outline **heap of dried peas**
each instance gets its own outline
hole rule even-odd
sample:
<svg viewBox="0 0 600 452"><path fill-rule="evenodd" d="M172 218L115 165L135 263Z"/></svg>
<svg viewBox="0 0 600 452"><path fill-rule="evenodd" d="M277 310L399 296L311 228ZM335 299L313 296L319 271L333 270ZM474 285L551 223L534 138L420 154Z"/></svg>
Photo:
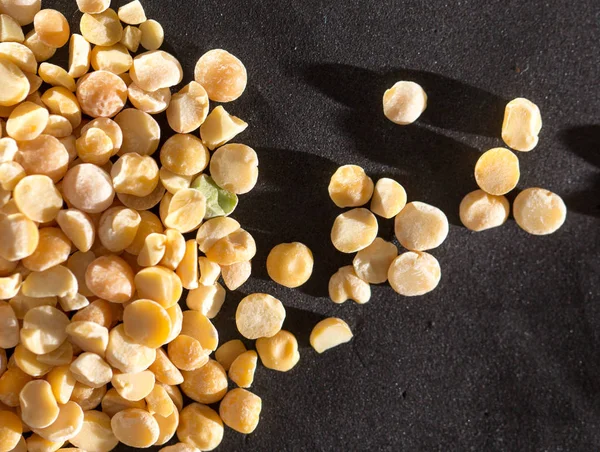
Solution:
<svg viewBox="0 0 600 452"><path fill-rule="evenodd" d="M250 391L259 357L264 367L285 372L299 363L298 342L292 333L281 329L286 313L283 303L270 295L258 293L247 295L236 308L236 328L244 338L257 341L255 352L236 339L219 345L219 335L212 322L226 299L220 280L232 291L249 280L256 248L253 237L229 216L237 206L239 196L252 190L258 179L258 157L251 147L230 142L248 126L219 105L210 111L210 101L224 103L236 100L245 91L247 76L243 63L225 50L210 50L198 60L193 80L174 95L170 89L182 82L183 72L177 58L160 49L165 35L158 21L148 20L139 0L112 11L109 0L76 0L82 15L79 34L71 34L69 23L59 11L41 8L41 0L0 0L0 118L0 203L0 452L75 450L109 452L120 442L138 448L166 445L176 434L179 442L162 451L214 450L223 439L224 425L244 434L252 433L259 422L262 400ZM346 164L335 172L328 188L337 207L354 207L336 219L330 236L335 247L343 253L357 253L351 266L341 268L329 281L330 298L337 304L350 299L362 304L370 300L370 285L389 281L394 291L410 297L433 291L442 277L438 261L425 251L438 247L448 235L448 221L441 210L421 202L407 202L406 192L398 182L384 178L374 184L360 167ZM469 229L480 230L502 224L508 216L508 203L502 196L518 184L518 160L508 149L495 149L483 155L474 172L482 190L468 195L461 205L461 219ZM518 195L513 212L519 225L532 234L551 233L563 224L566 209L557 195L531 188ZM313 254L303 243L277 244L266 261L269 277L291 289L307 282L313 271ZM512 148L526 152L535 146L541 123L536 106L519 98L508 105L502 137ZM384 95L384 114L401 126L414 122L426 108L427 95L415 82L399 82ZM310 344L319 353L352 339L350 327L340 318L319 321L311 333ZM395 219L395 236L407 252L399 255L397 246L379 237L376 215ZM174 135L159 148L161 128L152 115L164 112ZM45 62L69 43L69 68ZM178 304L186 288L186 312ZM195 402L184 407L182 392ZM33 30L25 35L22 27L33 23ZM528 127L514 118L529 117ZM229 379L238 387L229 391ZM207 405L219 403L218 412ZM158 216L149 210L158 206Z"/></svg>

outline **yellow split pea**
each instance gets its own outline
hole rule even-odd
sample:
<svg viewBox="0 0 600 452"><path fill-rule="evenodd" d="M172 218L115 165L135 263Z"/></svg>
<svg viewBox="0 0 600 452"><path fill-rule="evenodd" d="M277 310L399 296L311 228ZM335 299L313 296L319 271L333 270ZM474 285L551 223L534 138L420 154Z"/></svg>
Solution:
<svg viewBox="0 0 600 452"><path fill-rule="evenodd" d="M267 258L267 271L270 277L276 282L287 287L294 288L302 285L311 277L314 262L312 253L306 245L298 242L280 244L274 247L269 254Z"/></svg>

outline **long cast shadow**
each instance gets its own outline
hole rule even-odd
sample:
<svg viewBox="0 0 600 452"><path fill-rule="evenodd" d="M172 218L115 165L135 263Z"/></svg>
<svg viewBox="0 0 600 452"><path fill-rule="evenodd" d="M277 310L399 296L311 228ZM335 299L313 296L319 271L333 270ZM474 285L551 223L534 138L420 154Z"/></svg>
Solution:
<svg viewBox="0 0 600 452"><path fill-rule="evenodd" d="M328 195L327 187L323 185L323 180L328 180L337 167L336 163L326 158L303 152L269 148L256 148L261 159L259 166L259 181L255 189L242 199L233 217L243 218L244 223L257 242L257 253L253 260L253 276L265 280L269 280L265 264L268 253L278 243L298 241L307 245L313 252L315 262L312 277L300 290L313 296L327 296L327 287L329 278L341 265L347 265L348 259L335 250L329 239L330 229L336 215L340 213L333 205Z"/></svg>
<svg viewBox="0 0 600 452"><path fill-rule="evenodd" d="M317 64L306 67L304 73L305 80L327 95L349 107L360 111L375 113L370 118L381 118L383 92L399 80L406 80L418 82L425 90L429 99L427 109L420 118L420 122L444 129L492 137L500 137L503 112L507 101L499 96L457 80L427 71L399 68L395 68L376 71L343 64ZM361 122L370 120L368 116L363 116Z"/></svg>
<svg viewBox="0 0 600 452"><path fill-rule="evenodd" d="M408 190L410 200L420 200L434 204L445 212L452 224L461 225L458 215L458 207L463 196L475 187L473 169L481 151L434 130L431 126L482 135L499 137L505 101L500 97L452 79L428 72L401 69L379 72L339 64L309 65L303 75L307 81L328 96L348 107L338 111L337 124L353 138L357 150L365 157L386 166L387 176L397 178ZM422 84L430 97L429 106L417 123L407 127L398 126L387 120L382 113L381 99L384 91L396 81L402 79L415 80Z"/></svg>
<svg viewBox="0 0 600 452"><path fill-rule="evenodd" d="M581 191L566 196L566 200L568 207L580 213L597 217L600 217L600 125L588 125L584 126L573 127L564 131L561 136L562 140L572 152L582 158L595 167L599 171L591 178L589 187Z"/></svg>

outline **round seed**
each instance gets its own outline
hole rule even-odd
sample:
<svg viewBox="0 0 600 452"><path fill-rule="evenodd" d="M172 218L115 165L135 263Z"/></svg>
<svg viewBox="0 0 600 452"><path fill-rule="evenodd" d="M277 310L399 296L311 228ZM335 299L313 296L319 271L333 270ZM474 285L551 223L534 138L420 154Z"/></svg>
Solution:
<svg viewBox="0 0 600 452"><path fill-rule="evenodd" d="M176 304L180 298L182 293L182 286L179 277L172 271L163 267L158 266L145 268L139 271L135 277L135 285L137 289L137 293L139 297L153 300L166 309Z"/></svg>
<svg viewBox="0 0 600 452"><path fill-rule="evenodd" d="M361 279L371 284L378 284L386 282L389 268L392 262L398 256L398 251L395 245L378 237L373 243L366 248L358 252L353 261L353 265L356 275Z"/></svg>
<svg viewBox="0 0 600 452"><path fill-rule="evenodd" d="M125 400L134 402L141 401L151 393L155 385L155 375L150 371L147 370L139 373L115 373L112 378L111 382L113 386L117 391Z"/></svg>
<svg viewBox="0 0 600 452"><path fill-rule="evenodd" d="M85 451L109 452L118 445L118 440L113 433L109 416L104 413L97 411L85 411L81 431L69 440L73 445Z"/></svg>
<svg viewBox="0 0 600 452"><path fill-rule="evenodd" d="M39 234L38 229L35 223L24 215L18 213L0 217L0 237L4 238L0 242L0 257L9 261L17 261L33 254L39 243Z"/></svg>
<svg viewBox="0 0 600 452"><path fill-rule="evenodd" d="M115 117L115 122L120 126L123 136L123 143L119 153L122 154L133 152L143 155L151 155L158 149L160 137L160 128L157 122L148 114L142 111L131 108L124 110Z"/></svg>
<svg viewBox="0 0 600 452"><path fill-rule="evenodd" d="M99 257L90 264L86 271L85 278L87 286L93 294L105 300L116 303L123 303L130 300L135 291L134 274L129 264L120 257L112 255Z"/></svg>
<svg viewBox="0 0 600 452"><path fill-rule="evenodd" d="M407 125L416 121L425 110L427 106L427 95L421 86L416 83L408 81L399 81L384 93L383 100L383 108L385 116L391 121L400 125Z"/></svg>
<svg viewBox="0 0 600 452"><path fill-rule="evenodd" d="M190 133L200 127L207 117L209 109L209 100L205 89L199 83L192 81L173 96L169 105L166 111L169 125L175 131L181 134Z"/></svg>
<svg viewBox="0 0 600 452"><path fill-rule="evenodd" d="M284 286L291 288L299 287L308 281L312 273L314 261L312 253L306 245L298 242L280 244L274 247L269 254L267 258L267 271L270 277L276 282Z"/></svg>
<svg viewBox="0 0 600 452"><path fill-rule="evenodd" d="M28 79L18 66L11 62L3 58L0 62L0 78L4 81L0 89L0 106L10 107L17 104L22 101L28 96L30 89L30 85Z"/></svg>
<svg viewBox="0 0 600 452"><path fill-rule="evenodd" d="M170 360L162 348L157 348L156 353L157 351L155 362L148 368L150 370L159 382L169 385L180 385L183 381L183 376L179 370Z"/></svg>
<svg viewBox="0 0 600 452"><path fill-rule="evenodd" d="M169 358L177 368L183 371L191 371L199 368L205 365L208 361L209 350L204 350L198 340L186 335L179 335L168 344L168 356Z"/></svg>
<svg viewBox="0 0 600 452"><path fill-rule="evenodd" d="M0 450L8 452L16 448L22 438L22 428L21 419L15 414L9 411L0 411Z"/></svg>
<svg viewBox="0 0 600 452"><path fill-rule="evenodd" d="M247 193L253 189L257 182L258 176L258 158L255 151L251 148L242 144L228 144L221 147L215 151L210 162L210 172L213 179L219 186L235 194L243 194Z"/></svg>
<svg viewBox="0 0 600 452"><path fill-rule="evenodd" d="M221 442L223 437L224 431L223 423L217 413L208 406L196 403L193 403L184 408L180 415L180 422L177 431L178 439L191 448L197 448L194 450L214 450ZM178 451L182 451L189 452L188 451L179 447Z"/></svg>
<svg viewBox="0 0 600 452"><path fill-rule="evenodd" d="M263 337L269 337L273 336L279 332L285 318L286 312L282 303L277 299L268 294L256 293L247 296L240 302L236 311L236 323L239 333L248 339L257 339Z"/></svg>
<svg viewBox="0 0 600 452"><path fill-rule="evenodd" d="M69 269L61 265L39 272L32 272L26 277L22 287L22 292L27 296L37 298L54 296L65 297L77 293L78 287L77 279Z"/></svg>
<svg viewBox="0 0 600 452"><path fill-rule="evenodd" d="M256 428L258 424L262 407L262 402L261 398L250 392L244 389L236 388L229 392L222 401L219 408L219 413L224 423L229 427L241 433L246 434L252 433Z"/></svg>
<svg viewBox="0 0 600 452"><path fill-rule="evenodd" d="M68 201L76 208L88 213L99 213L104 211L112 204L115 194L110 176L102 169L92 164L83 163L70 169L65 176L63 180L63 192Z"/></svg>
<svg viewBox="0 0 600 452"><path fill-rule="evenodd" d="M247 128L248 124L239 118L231 115L221 106L217 106L212 111L200 127L200 134L203 142L211 151L225 144Z"/></svg>
<svg viewBox="0 0 600 452"><path fill-rule="evenodd" d="M240 387L247 388L252 385L257 364L258 356L255 351L247 351L238 356L231 364L228 374L230 379Z"/></svg>
<svg viewBox="0 0 600 452"><path fill-rule="evenodd" d="M37 35L41 42L51 47L58 48L62 47L68 42L70 35L70 28L67 19L58 11L51 9L45 9L38 12L34 18L34 28Z"/></svg>
<svg viewBox="0 0 600 452"><path fill-rule="evenodd" d="M423 295L435 289L441 278L441 271L439 263L434 257L427 253L415 252L410 251L402 254L396 258L390 267L388 275L388 279L393 289L398 293L405 296L416 296Z"/></svg>
<svg viewBox="0 0 600 452"><path fill-rule="evenodd" d="M217 102L229 102L234 100L241 96L246 87L247 81L247 74L246 69L241 61L233 55L226 51L221 49L213 49L204 54L198 61L195 68L195 80L205 88L210 99Z"/></svg>
<svg viewBox="0 0 600 452"><path fill-rule="evenodd" d="M35 380L26 384L21 391L19 397L21 413L21 417L26 424L32 428L37 429L47 427L53 423L58 418L59 412L59 408L52 392L52 389L49 383L43 380Z"/></svg>
<svg viewBox="0 0 600 452"><path fill-rule="evenodd" d="M181 189L174 195L167 193L164 197L161 203L161 217L165 226L177 230L182 233L186 233L194 230L198 228L202 222L206 211L206 199L203 194L196 190L192 189Z"/></svg>
<svg viewBox="0 0 600 452"><path fill-rule="evenodd" d="M151 114L158 114L168 109L172 96L169 88L164 88L151 92L143 90L137 85L135 83L131 83L128 87L128 96L130 101L134 107L144 112Z"/></svg>
<svg viewBox="0 0 600 452"><path fill-rule="evenodd" d="M123 32L123 35L120 43L124 45L130 52L135 53L138 51L140 43L142 36L142 32L139 28L132 26L126 26Z"/></svg>
<svg viewBox="0 0 600 452"><path fill-rule="evenodd" d="M76 321L74 316L72 321L66 329L66 334L67 333L71 342L85 352L88 352L96 354L101 357L104 357L108 345L109 337L109 333L108 328L92 321Z"/></svg>
<svg viewBox="0 0 600 452"><path fill-rule="evenodd" d="M39 75L43 81L53 86L61 86L67 89L73 93L76 89L76 85L73 77L69 75L67 71L59 66L52 64L46 63L42 63L39 67Z"/></svg>
<svg viewBox="0 0 600 452"><path fill-rule="evenodd" d="M183 393L193 400L200 403L209 404L215 403L221 400L227 392L228 387L227 376L225 371L221 365L215 360L209 359L205 365L197 369L190 371L183 371L184 381L181 385L181 389Z"/></svg>
<svg viewBox="0 0 600 452"><path fill-rule="evenodd" d="M14 18L21 26L28 25L32 23L36 14L41 10L41 0L28 0L17 2L10 0L0 0L0 8L3 14L7 14Z"/></svg>
<svg viewBox="0 0 600 452"><path fill-rule="evenodd" d="M406 205L407 197L405 189L397 182L391 179L385 178L381 178L375 185L372 199L371 200L370 210L377 215L387 219L395 217Z"/></svg>
<svg viewBox="0 0 600 452"><path fill-rule="evenodd" d="M80 22L80 27L81 33L86 40L94 45L105 46L111 46L118 43L122 39L123 28L115 11L111 9L107 9L100 13L93 14L84 13Z"/></svg>
<svg viewBox="0 0 600 452"><path fill-rule="evenodd" d="M6 124L6 131L9 136L15 140L24 141L32 140L36 138L43 132L47 125L49 116L47 109L31 102L23 102L12 111Z"/></svg>
<svg viewBox="0 0 600 452"><path fill-rule="evenodd" d="M19 210L27 216L31 220L44 223L54 220L61 209L63 204L63 200L60 194L49 177L42 175L34 175L23 178L14 189L13 196Z"/></svg>
<svg viewBox="0 0 600 452"><path fill-rule="evenodd" d="M418 251L423 251L432 249L441 245L447 237L449 229L447 217L440 209L422 202L411 202L396 216L395 223L395 235L402 246L409 250Z"/></svg>
<svg viewBox="0 0 600 452"><path fill-rule="evenodd" d="M331 233L331 240L336 249L344 253L354 253L369 246L376 238L378 231L378 224L374 215L368 210L364 208L356 208L340 214L335 220Z"/></svg>
<svg viewBox="0 0 600 452"><path fill-rule="evenodd" d="M111 72L104 70L98 70L86 75L79 80L77 86L77 98L84 113L94 118L99 117L113 117L122 110L127 99L127 87L121 78Z"/></svg>
<svg viewBox="0 0 600 452"><path fill-rule="evenodd" d="M206 253L206 257L212 261L221 265L230 265L251 260L256 255L256 245L253 237L246 231L241 228L218 240Z"/></svg>
<svg viewBox="0 0 600 452"><path fill-rule="evenodd" d="M4 301L0 301L0 348L7 349L14 347L19 343L19 322L11 305Z"/></svg>
<svg viewBox="0 0 600 452"><path fill-rule="evenodd" d="M500 226L505 223L508 218L510 210L510 206L508 200L503 196L498 196L490 195L481 190L476 190L466 195L461 202L460 207L460 217L461 221L466 228L475 231L481 231Z"/></svg>
<svg viewBox="0 0 600 452"><path fill-rule="evenodd" d="M38 63L45 61L51 58L55 54L56 50L55 48L48 46L41 41L35 30L31 30L25 37L23 44L32 51Z"/></svg>
<svg viewBox="0 0 600 452"><path fill-rule="evenodd" d="M143 410L133 408L122 411L114 415L111 421L111 427L114 434L117 439L124 444L131 447L142 448L150 447L157 441L160 431L158 423L151 414Z"/></svg>
<svg viewBox="0 0 600 452"><path fill-rule="evenodd" d="M28 175L32 175L39 174L48 176L56 183L66 174L69 157L66 149L60 141L52 136L43 134L33 140L19 143L19 151L16 156L15 160L22 166Z"/></svg>
<svg viewBox="0 0 600 452"><path fill-rule="evenodd" d="M232 291L236 290L244 284L248 280L251 275L252 266L250 260L245 262L241 262L227 266L220 267L221 269L223 280L228 289Z"/></svg>
<svg viewBox="0 0 600 452"><path fill-rule="evenodd" d="M118 412L131 408L146 409L146 404L145 400L134 401L130 401L120 396L115 388L111 388L104 396L102 399L102 412L112 418ZM138 375L136 374L126 374L129 375Z"/></svg>
<svg viewBox="0 0 600 452"><path fill-rule="evenodd" d="M80 251L85 253L91 249L95 238L95 227L91 219L87 214L76 209L68 209L62 210L57 214L56 220L61 229L69 239Z"/></svg>
<svg viewBox="0 0 600 452"><path fill-rule="evenodd" d="M265 367L282 372L286 372L290 370L298 363L300 356L298 350L298 344L294 335L288 331L282 330L272 337L262 337L256 340L256 348L262 362Z"/></svg>
<svg viewBox="0 0 600 452"><path fill-rule="evenodd" d="M104 386L111 381L113 374L111 367L99 356L94 353L85 352L78 356L70 365L70 370L76 380L92 388L99 388Z"/></svg>
<svg viewBox="0 0 600 452"><path fill-rule="evenodd" d="M537 144L539 140L538 135L542 126L542 121L540 111L537 105L526 99L522 98L518 98L509 102L506 107L502 130L502 138L505 143L513 149L524 152L531 151Z"/></svg>
<svg viewBox="0 0 600 452"><path fill-rule="evenodd" d="M139 29L142 33L141 35L140 42L143 48L150 51L157 50L162 46L164 39L164 32L162 27L157 21L153 20L148 20L139 25Z"/></svg>
<svg viewBox="0 0 600 452"><path fill-rule="evenodd" d="M372 198L374 187L372 179L368 177L361 167L354 165L346 165L338 168L331 178L328 188L330 197L338 207L357 207L365 204Z"/></svg>
<svg viewBox="0 0 600 452"><path fill-rule="evenodd" d="M49 353L57 349L67 338L66 328L70 322L67 316L57 309L51 306L41 306L32 309L25 314L23 321L23 326L20 332L21 343L29 350L34 353L39 355Z"/></svg>
<svg viewBox="0 0 600 452"><path fill-rule="evenodd" d="M189 291L186 301L188 308L198 311L210 319L215 318L222 306L225 300L226 293L223 287L219 283L215 283L209 286L201 285L197 288Z"/></svg>
<svg viewBox="0 0 600 452"><path fill-rule="evenodd" d="M169 88L178 84L183 80L183 71L179 62L175 57L168 53L163 51L156 50L143 53L135 57L130 72L131 77L134 83L144 90L152 92L162 88ZM144 45L144 37L142 33L142 45Z"/></svg>
<svg viewBox="0 0 600 452"><path fill-rule="evenodd" d="M151 348L156 348L164 344L169 335L171 328L171 322L169 316L163 307L154 301L141 299L137 300L125 307L123 318L123 322L125 333L136 342Z"/></svg>
<svg viewBox="0 0 600 452"><path fill-rule="evenodd" d="M547 190L540 188L528 188L519 193L514 202L513 209L513 214L518 225L528 233L536 235L546 235L556 232L564 223L566 219L567 209L564 202L560 196Z"/></svg>
<svg viewBox="0 0 600 452"><path fill-rule="evenodd" d="M61 115L70 121L74 129L78 127L81 123L81 108L75 94L63 87L51 87L42 95L41 99L43 103L49 110L53 114Z"/></svg>
<svg viewBox="0 0 600 452"><path fill-rule="evenodd" d="M147 369L154 361L156 357L156 350L136 343L124 333L124 326L121 324L111 330L109 337L109 341L106 353L106 358L109 364L125 373L138 373Z"/></svg>
<svg viewBox="0 0 600 452"><path fill-rule="evenodd" d="M84 414L80 406L72 401L69 401L59 407L59 414L56 420L48 427L40 429L35 429L35 432L47 441L56 442L63 442L68 441L79 433L83 426Z"/></svg>
<svg viewBox="0 0 600 452"><path fill-rule="evenodd" d="M210 159L209 153L200 140L192 135L177 134L167 140L161 149L160 154L160 159L163 167L176 174L187 176L192 176L201 172L206 168Z"/></svg>
<svg viewBox="0 0 600 452"><path fill-rule="evenodd" d="M219 240L240 229L240 224L234 219L226 217L216 217L218 218L211 219L203 223L199 229L196 238L201 252L205 253L216 244Z"/></svg>
<svg viewBox="0 0 600 452"><path fill-rule="evenodd" d="M517 156L509 150L504 148L494 148L484 153L477 162L475 168L475 176L477 183L481 189L490 194L500 196L510 192L518 183L520 176L519 162Z"/></svg>

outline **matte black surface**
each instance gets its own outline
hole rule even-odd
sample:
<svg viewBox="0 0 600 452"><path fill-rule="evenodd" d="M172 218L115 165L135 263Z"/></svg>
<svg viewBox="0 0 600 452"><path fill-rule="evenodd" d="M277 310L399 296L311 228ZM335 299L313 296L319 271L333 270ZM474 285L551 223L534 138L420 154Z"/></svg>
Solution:
<svg viewBox="0 0 600 452"><path fill-rule="evenodd" d="M256 237L259 250L253 263L255 277L237 293L228 295L226 306L216 322L223 341L237 337L233 317L237 303L247 292L266 291L281 299L289 312L284 327L296 334L301 345L301 363L287 375L259 368L252 390L263 398L263 411L257 432L245 437L227 428L220 450L291 451L591 451L600 449L600 49L600 7L597 0L553 1L488 0L436 1L338 1L142 0L149 18L158 19L165 28L166 48L180 58L189 82L196 61L207 49L226 48L245 62L250 79L245 95L225 108L249 122L250 128L237 138L258 150L261 177L257 189L243 197L234 216ZM329 199L326 186L338 164L361 164L373 178L392 176L404 185L410 199L432 203L445 211L452 224L448 241L432 252L441 262L444 277L436 292L414 299L399 297L387 286L374 286L372 302L362 306L350 302L337 306L327 299L327 280L339 266L350 264L353 257L336 252L328 239L332 221L340 212ZM499 136L505 102L523 95L540 106L544 123L538 148L529 153L518 153L523 171L519 189L538 185L561 194L570 208L565 226L553 236L533 237L520 230L512 219L502 228L476 234L466 231L458 220L458 204L464 195L476 188L472 169L481 152L503 144ZM304 241L313 251L317 262L312 280L299 290L287 290L269 281L263 264L272 245L287 241ZM421 83L429 95L429 107L417 124L401 128L384 119L380 100L385 89L401 78ZM346 319L355 332L354 341L319 356L307 344L313 324L330 315ZM74 0L44 3L70 12L78 31ZM392 239L393 222L381 222L381 236Z"/></svg>

